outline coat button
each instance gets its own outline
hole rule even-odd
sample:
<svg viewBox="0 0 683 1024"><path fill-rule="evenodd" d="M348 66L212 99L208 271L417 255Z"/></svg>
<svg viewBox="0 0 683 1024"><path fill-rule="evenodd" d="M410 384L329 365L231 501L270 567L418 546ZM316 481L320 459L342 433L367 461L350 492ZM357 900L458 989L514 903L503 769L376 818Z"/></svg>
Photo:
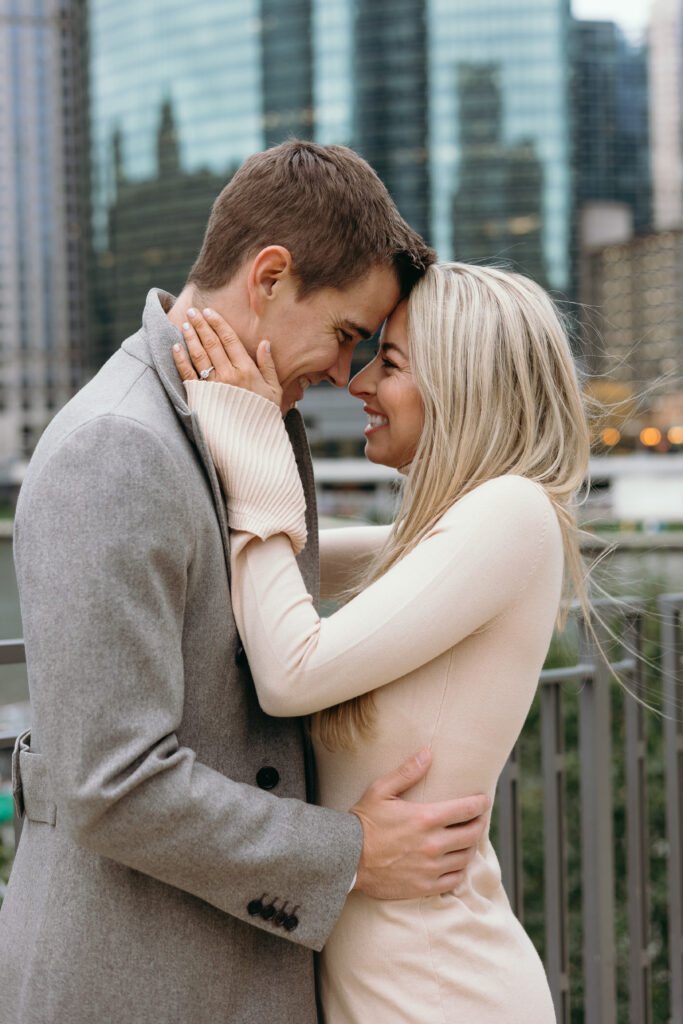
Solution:
<svg viewBox="0 0 683 1024"><path fill-rule="evenodd" d="M277 769L271 766L264 766L257 771L256 779L257 785L264 790L271 790L279 783L280 777Z"/></svg>
<svg viewBox="0 0 683 1024"><path fill-rule="evenodd" d="M288 917L285 907L278 911L273 919L273 924L279 927L284 925Z"/></svg>
<svg viewBox="0 0 683 1024"><path fill-rule="evenodd" d="M260 912L263 919L268 921L275 915L276 911L275 907L272 903L262 907Z"/></svg>
<svg viewBox="0 0 683 1024"><path fill-rule="evenodd" d="M298 918L293 914L287 917L283 924L286 931L290 932L294 930L298 926L299 922Z"/></svg>
<svg viewBox="0 0 683 1024"><path fill-rule="evenodd" d="M243 667L248 664L248 661L246 653L242 644L240 642L236 648L235 655L235 662L237 666Z"/></svg>
<svg viewBox="0 0 683 1024"><path fill-rule="evenodd" d="M254 916L260 914L263 909L263 904L261 899L255 899L250 901L247 907L247 911L250 916Z"/></svg>

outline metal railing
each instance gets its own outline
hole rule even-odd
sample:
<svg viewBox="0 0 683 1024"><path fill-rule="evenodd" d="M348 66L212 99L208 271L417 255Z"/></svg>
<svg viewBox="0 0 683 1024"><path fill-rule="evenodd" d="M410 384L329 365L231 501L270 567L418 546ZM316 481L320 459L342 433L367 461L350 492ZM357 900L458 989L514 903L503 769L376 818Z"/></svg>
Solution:
<svg viewBox="0 0 683 1024"><path fill-rule="evenodd" d="M611 690L615 671L632 694L641 694L645 661L641 656L645 610L636 599L597 602L600 618L609 621L609 634L619 633L626 656L607 664L599 650L609 648L611 638L597 625L599 646L580 620L578 663L568 668L543 670L540 681L540 729L542 767L545 933L545 963L559 1024L569 1024L571 979L569 964L569 902L567 876L567 820L566 799L568 759L575 751L565 749L565 697L572 686L578 700L578 759L582 881L581 904L583 940L583 1018L586 1024L613 1024L617 1019L615 916L615 860ZM650 714L640 701L628 696L624 701L624 736L626 887L629 950L628 977L629 1020L634 1024L653 1023L651 986L652 952L649 899L650 881L646 725ZM668 878L670 1024L683 1024L683 681L681 677L683 596L664 595L658 600L661 626L663 720L664 732ZM524 919L523 852L520 747L517 743L501 776L498 788L498 853L505 887L517 916Z"/></svg>
<svg viewBox="0 0 683 1024"><path fill-rule="evenodd" d="M543 830L545 964L559 1024L570 1023L570 986L578 980L570 974L569 935L567 780L569 749L565 748L565 697L572 686L578 701L578 746L581 835L581 900L583 928L583 1018L586 1024L617 1024L615 917L615 884L614 801L612 778L612 689L615 672L630 691L640 693L645 660L641 657L646 613L638 599L597 602L599 614L611 637L618 633L624 655L608 665L601 653L611 642L598 625L599 649L591 632L579 621L578 661L570 667L543 670L540 681L540 722ZM661 626L663 717L664 732L668 882L668 915L670 1024L683 1024L683 679L683 594L661 596L658 603ZM652 959L649 898L649 843L646 727L649 715L643 704L629 696L624 700L625 830L627 886L629 1021L633 1024L653 1024L651 981ZM523 778L519 742L512 752L499 781L497 796L497 848L504 884L515 913L524 921L523 831L520 794ZM0 666L24 662L22 641L0 641ZM5 776L14 736L0 736L0 768Z"/></svg>

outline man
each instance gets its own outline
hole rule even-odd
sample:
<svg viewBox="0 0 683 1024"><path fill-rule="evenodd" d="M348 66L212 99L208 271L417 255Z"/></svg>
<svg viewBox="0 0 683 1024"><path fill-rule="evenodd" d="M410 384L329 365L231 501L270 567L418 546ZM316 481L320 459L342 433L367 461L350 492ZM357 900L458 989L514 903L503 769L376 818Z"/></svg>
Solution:
<svg viewBox="0 0 683 1024"><path fill-rule="evenodd" d="M302 722L267 718L258 707L230 605L227 521L220 487L198 425L188 409L171 352L187 309L206 303L225 315L250 348L268 336L288 409L309 385L324 379L345 386L354 342L373 333L434 256L400 218L378 178L348 149L293 142L250 158L216 200L200 255L178 300L154 290L148 297L141 328L54 420L35 451L17 507L15 547L34 723L15 751L14 784L25 824L0 922L3 997L0 1020L10 1024L83 1024L116 1019L120 1024L315 1021L312 950L321 948L353 884L379 898L449 890L483 829L484 797L427 806L396 799L428 770L428 752L373 785L349 814L306 804L308 740ZM307 494L309 541L299 561L311 592L317 587L317 528L310 460L300 415L291 410L285 419Z"/></svg>

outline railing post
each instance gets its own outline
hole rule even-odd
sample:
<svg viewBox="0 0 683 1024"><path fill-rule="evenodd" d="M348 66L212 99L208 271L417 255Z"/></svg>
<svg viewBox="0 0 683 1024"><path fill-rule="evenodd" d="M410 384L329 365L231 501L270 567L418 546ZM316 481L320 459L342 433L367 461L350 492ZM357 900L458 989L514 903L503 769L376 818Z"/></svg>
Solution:
<svg viewBox="0 0 683 1024"><path fill-rule="evenodd" d="M625 696L625 735L627 872L629 939L629 999L631 1024L650 1024L652 1017L651 989L650 922L648 893L649 887L649 857L646 762L646 722L644 706L628 693ZM627 682L635 695L640 697L642 693L642 610L626 613L624 625L624 639L625 655L633 657L633 667L629 672Z"/></svg>
<svg viewBox="0 0 683 1024"><path fill-rule="evenodd" d="M580 660L593 666L593 671L583 677L579 698L579 731L581 794L585 1003L585 1024L616 1024L616 992L614 918L614 883L611 740L610 690L610 672L584 620L579 618Z"/></svg>
<svg viewBox="0 0 683 1024"><path fill-rule="evenodd" d="M683 595L666 595L660 599L659 605L662 620L663 689L665 719L664 725L666 760L666 790L668 861L670 986L671 1024L683 1024L683 725L681 715L683 688L680 683L680 675L682 648L681 639L681 618L683 611Z"/></svg>
<svg viewBox="0 0 683 1024"><path fill-rule="evenodd" d="M503 885L513 910L518 919L523 923L523 872L521 846L521 819L519 795L519 747L517 743L513 748L499 779L497 793L498 815L498 827L497 848Z"/></svg>
<svg viewBox="0 0 683 1024"><path fill-rule="evenodd" d="M544 829L546 968L558 1024L569 1024L570 1014L568 961L568 903L565 824L566 816L565 787L564 728L561 682L543 683L541 691L541 714L543 782Z"/></svg>

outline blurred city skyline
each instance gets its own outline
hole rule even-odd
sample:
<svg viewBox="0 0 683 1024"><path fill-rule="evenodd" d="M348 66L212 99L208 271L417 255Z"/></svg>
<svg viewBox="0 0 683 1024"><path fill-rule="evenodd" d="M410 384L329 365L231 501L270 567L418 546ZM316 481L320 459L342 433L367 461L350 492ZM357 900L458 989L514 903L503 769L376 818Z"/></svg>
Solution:
<svg viewBox="0 0 683 1024"><path fill-rule="evenodd" d="M435 246L442 259L503 262L533 276L573 309L592 313L573 338L584 369L609 381L605 397L627 397L680 372L683 272L679 255L683 226L681 90L683 55L683 0L615 3L602 0L204 0L190 8L177 0L0 0L0 129L8 143L0 155L1 204L8 230L0 241L0 303L8 313L0 327L0 472L27 458L54 413L138 325L145 294L152 285L178 291L198 250L212 200L246 156L292 135L353 146L376 167L405 218ZM363 444L347 399L324 389L307 394L303 407L318 455L358 455ZM610 422L607 450L638 447L645 427L660 431L656 449L680 448L677 431L683 424L683 397L672 395L662 407L653 402L621 432Z"/></svg>
<svg viewBox="0 0 683 1024"><path fill-rule="evenodd" d="M648 21L651 11L653 0L572 0L572 12L575 17L584 20L604 20L616 22L635 42L641 40L646 32Z"/></svg>

